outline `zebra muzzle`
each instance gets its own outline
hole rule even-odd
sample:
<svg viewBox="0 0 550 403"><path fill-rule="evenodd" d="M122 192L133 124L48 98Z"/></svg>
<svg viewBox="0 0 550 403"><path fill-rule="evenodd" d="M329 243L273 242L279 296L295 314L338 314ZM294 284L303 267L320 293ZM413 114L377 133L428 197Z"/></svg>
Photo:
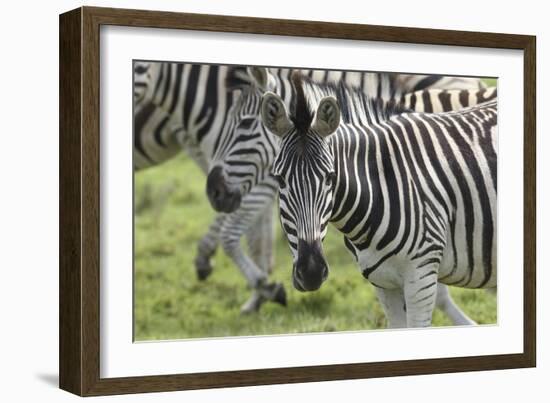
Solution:
<svg viewBox="0 0 550 403"><path fill-rule="evenodd" d="M320 240L312 242L298 239L298 257L294 265L293 272L293 286L299 291L314 291L320 288L322 284L328 277L328 266L324 257Z"/></svg>
<svg viewBox="0 0 550 403"><path fill-rule="evenodd" d="M206 190L209 201L212 207L218 212L229 213L233 212L239 208L241 201L241 196L240 192L232 190L227 184L221 167L215 167L210 172L207 178L207 183Z"/></svg>

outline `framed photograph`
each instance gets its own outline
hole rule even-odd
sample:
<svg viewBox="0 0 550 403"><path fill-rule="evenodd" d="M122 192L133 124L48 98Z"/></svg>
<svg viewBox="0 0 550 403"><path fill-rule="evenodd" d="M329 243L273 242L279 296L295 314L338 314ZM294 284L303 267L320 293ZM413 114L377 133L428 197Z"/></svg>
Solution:
<svg viewBox="0 0 550 403"><path fill-rule="evenodd" d="M535 36L84 7L60 15L60 388L84 396L532 367L536 365L536 273Z"/></svg>

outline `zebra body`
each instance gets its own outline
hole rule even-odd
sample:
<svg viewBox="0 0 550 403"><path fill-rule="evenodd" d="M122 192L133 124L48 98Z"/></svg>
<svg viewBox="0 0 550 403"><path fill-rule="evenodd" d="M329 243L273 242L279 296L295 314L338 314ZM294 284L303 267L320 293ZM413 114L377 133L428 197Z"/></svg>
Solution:
<svg viewBox="0 0 550 403"><path fill-rule="evenodd" d="M344 127L341 134L331 138L330 147L336 155L337 165L356 170L354 175L361 175L370 186L363 193L356 196L363 207L350 212L345 207L351 196L348 192L335 200L333 214L329 220L345 235L358 258L364 276L381 288L395 288L402 285L403 275L399 270L389 270L395 267L432 267L431 261L437 260L438 280L447 284L470 288L496 287L496 281L496 135L496 102L464 112L437 116L417 113L395 116L379 126L369 127L370 132ZM365 159L361 162L356 159L350 163L344 160L340 150L365 148ZM382 217L379 226L371 225L374 216L389 216L386 223ZM344 182L344 177L338 176L335 193L342 192L342 185L338 185L338 179ZM374 187L381 188L379 192L372 191ZM373 203L378 197L382 203ZM349 176L345 180L358 180ZM390 183L390 176L395 183Z"/></svg>
<svg viewBox="0 0 550 403"><path fill-rule="evenodd" d="M328 266L323 255L321 242L325 235L329 221L344 234L346 245L353 253L364 276L375 285L391 327L430 326L437 295L437 282L471 288L496 287L496 151L497 105L495 100L463 111L443 114L401 113L397 110L385 109L359 92L320 86L310 83L298 83L294 115L289 115L281 98L271 93L263 97L262 118L269 130L282 138L281 149L272 169L280 184L280 213L282 226L294 256L293 279L296 288L303 291L318 289L328 275ZM305 94L323 94L314 113Z"/></svg>

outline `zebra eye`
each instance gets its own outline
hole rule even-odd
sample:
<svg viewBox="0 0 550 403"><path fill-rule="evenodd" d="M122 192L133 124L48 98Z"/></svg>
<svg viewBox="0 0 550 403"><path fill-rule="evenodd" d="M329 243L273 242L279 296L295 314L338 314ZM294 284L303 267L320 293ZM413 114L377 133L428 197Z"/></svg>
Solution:
<svg viewBox="0 0 550 403"><path fill-rule="evenodd" d="M284 179L280 175L276 175L274 176L278 183L280 189L284 189L286 187L286 183Z"/></svg>
<svg viewBox="0 0 550 403"><path fill-rule="evenodd" d="M325 179L325 185L328 187L332 187L335 181L335 173L329 173L327 177Z"/></svg>

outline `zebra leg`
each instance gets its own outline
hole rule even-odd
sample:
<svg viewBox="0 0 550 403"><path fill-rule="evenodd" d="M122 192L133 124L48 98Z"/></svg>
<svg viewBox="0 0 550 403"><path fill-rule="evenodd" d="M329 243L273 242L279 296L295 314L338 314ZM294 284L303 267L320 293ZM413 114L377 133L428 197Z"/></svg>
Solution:
<svg viewBox="0 0 550 403"><path fill-rule="evenodd" d="M438 308L445 313L448 318L452 321L453 325L457 326L476 325L476 322L467 316L456 304L451 297L449 291L448 287L444 284L438 283L437 287L436 306Z"/></svg>
<svg viewBox="0 0 550 403"><path fill-rule="evenodd" d="M246 233L246 239L248 248L248 252L250 256L257 266L257 267L266 272L267 272L267 264L263 255L264 240L265 232L263 217L259 217L259 219L250 227Z"/></svg>
<svg viewBox="0 0 550 403"><path fill-rule="evenodd" d="M219 232L226 217L225 214L218 214L215 218L214 222L210 225L208 231L199 242L197 255L195 259L195 267L198 279L202 281L209 277L213 270L210 259L214 254L217 248L219 240Z"/></svg>
<svg viewBox="0 0 550 403"><path fill-rule="evenodd" d="M262 303L269 300L279 303L286 306L286 293L282 284L278 283L269 283L267 273L260 269L258 267L250 257L245 254L240 244L240 238L242 234L235 233L234 229L226 229L222 228L220 239L225 252L235 263L247 280L249 286L254 289L253 295L241 308L242 313L248 313L259 309Z"/></svg>
<svg viewBox="0 0 550 403"><path fill-rule="evenodd" d="M246 237L250 256L253 259L257 266L269 274L271 274L274 262L273 249L274 236L273 225L273 213L272 215L273 204L269 203L266 207L256 223L247 231Z"/></svg>
<svg viewBox="0 0 550 403"><path fill-rule="evenodd" d="M388 322L388 328L403 328L407 326L407 320L404 295L402 289L384 289L376 287L377 296L382 306Z"/></svg>
<svg viewBox="0 0 550 403"><path fill-rule="evenodd" d="M286 291L281 283L269 283L267 271L260 269L252 259L245 254L240 244L240 240L245 233L249 232L253 225L257 223L261 214L265 211L265 203L260 203L252 197L248 197L254 194L252 192L243 201L240 208L236 212L229 214L223 224L220 234L220 241L225 252L234 262L241 271L247 280L249 286L254 289L253 295L241 308L241 312L246 313L252 312L258 310L263 302L268 300L276 302L284 306L286 305ZM247 199L251 200L251 203L247 203ZM271 199L269 203L271 206Z"/></svg>
<svg viewBox="0 0 550 403"><path fill-rule="evenodd" d="M263 242L262 255L265 261L266 266L268 274L272 274L275 263L275 256L273 252L274 244L274 238L275 234L273 224L273 204L270 203L263 216L263 222L264 234L262 238Z"/></svg>
<svg viewBox="0 0 550 403"><path fill-rule="evenodd" d="M423 265L417 268L413 268L409 272L405 274L404 283L404 292L406 307L407 323L407 327L431 327L433 311L435 307L437 294L438 274L439 260L437 262Z"/></svg>
<svg viewBox="0 0 550 403"><path fill-rule="evenodd" d="M246 234L247 245L249 254L252 260L256 265L260 269L267 273L268 272L266 263L263 254L264 222L261 216L256 223L250 227ZM241 307L241 312L245 313L257 311L263 303L265 299L258 290L254 289L252 294L248 301Z"/></svg>
<svg viewBox="0 0 550 403"><path fill-rule="evenodd" d="M269 275L273 265L273 248L272 203L269 203L257 221L247 232L246 236L249 253L252 259L259 268ZM265 300L260 291L255 289L252 295L246 303L242 306L241 311L244 313L257 311ZM280 294L281 304L286 305L286 294Z"/></svg>

